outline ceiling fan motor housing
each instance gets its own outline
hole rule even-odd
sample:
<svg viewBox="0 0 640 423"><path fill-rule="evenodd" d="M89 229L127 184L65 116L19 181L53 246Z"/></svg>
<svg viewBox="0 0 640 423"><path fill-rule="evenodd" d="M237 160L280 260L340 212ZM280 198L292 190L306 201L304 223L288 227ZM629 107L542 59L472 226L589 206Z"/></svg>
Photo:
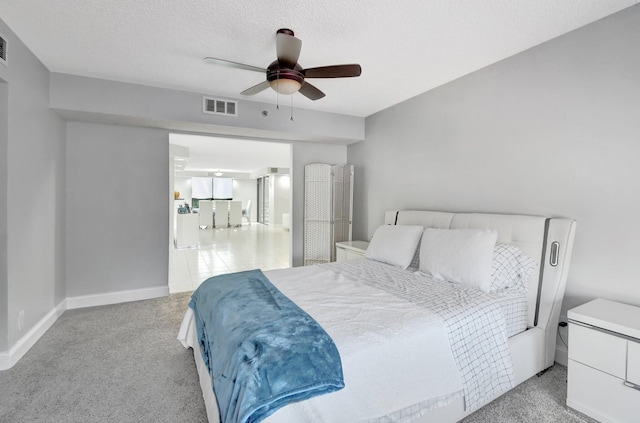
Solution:
<svg viewBox="0 0 640 423"><path fill-rule="evenodd" d="M293 69L287 67L281 66L277 59L268 66L266 73L267 80L270 82L280 79L288 79L293 80L301 84L304 82L304 76L302 72L303 68L299 65L297 63Z"/></svg>
<svg viewBox="0 0 640 423"><path fill-rule="evenodd" d="M280 28L282 29L278 29L276 33L282 33L293 37L295 35L293 31L293 30L286 28Z"/></svg>

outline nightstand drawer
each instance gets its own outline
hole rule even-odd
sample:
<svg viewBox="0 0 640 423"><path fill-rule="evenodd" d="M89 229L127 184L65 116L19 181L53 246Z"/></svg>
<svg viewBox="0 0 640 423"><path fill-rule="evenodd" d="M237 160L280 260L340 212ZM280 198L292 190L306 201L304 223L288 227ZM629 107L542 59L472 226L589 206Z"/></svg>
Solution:
<svg viewBox="0 0 640 423"><path fill-rule="evenodd" d="M360 259L364 258L369 243L364 241L345 241L341 242L336 242L335 246L336 250L336 261L339 262L343 261L356 259Z"/></svg>
<svg viewBox="0 0 640 423"><path fill-rule="evenodd" d="M567 405L604 423L615 422L640 422L640 390L636 389L640 381L640 307L623 304L603 299L596 299L568 311L567 315L569 322L569 347Z"/></svg>
<svg viewBox="0 0 640 423"><path fill-rule="evenodd" d="M632 341L628 341L627 371L627 381L628 381L636 385L640 386L640 343Z"/></svg>
<svg viewBox="0 0 640 423"><path fill-rule="evenodd" d="M586 365L600 370L621 379L625 378L627 355L627 341L622 338L570 322L569 327L569 339L568 358Z"/></svg>
<svg viewBox="0 0 640 423"><path fill-rule="evenodd" d="M603 422L636 422L640 413L640 391L628 387L623 384L623 380L569 359L568 366L569 377L567 391L567 405L572 408Z"/></svg>
<svg viewBox="0 0 640 423"><path fill-rule="evenodd" d="M364 258L364 254L341 248L337 248L336 251L336 261L339 262L356 259L360 259Z"/></svg>

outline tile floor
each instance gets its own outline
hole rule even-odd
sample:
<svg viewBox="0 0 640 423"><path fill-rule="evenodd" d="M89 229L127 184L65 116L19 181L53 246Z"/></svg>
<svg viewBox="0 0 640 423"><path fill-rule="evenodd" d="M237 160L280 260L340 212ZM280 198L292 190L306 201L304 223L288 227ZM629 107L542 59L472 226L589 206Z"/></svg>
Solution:
<svg viewBox="0 0 640 423"><path fill-rule="evenodd" d="M289 263L290 251L290 233L280 225L268 226L253 222L251 225L245 224L237 228L218 229L212 228L200 229L200 241L199 248L185 249L177 249L170 246L169 267L169 289L171 293L195 290L203 281L212 276L225 273L259 268L265 270L284 268L290 267Z"/></svg>

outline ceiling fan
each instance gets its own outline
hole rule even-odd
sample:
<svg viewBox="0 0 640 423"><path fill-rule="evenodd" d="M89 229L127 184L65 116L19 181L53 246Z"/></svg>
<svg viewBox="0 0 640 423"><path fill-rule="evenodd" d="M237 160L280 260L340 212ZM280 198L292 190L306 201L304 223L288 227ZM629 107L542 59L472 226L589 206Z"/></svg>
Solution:
<svg viewBox="0 0 640 423"><path fill-rule="evenodd" d="M266 74L266 80L241 92L241 95L254 95L270 87L279 93L287 95L298 92L312 100L317 100L326 96L323 92L305 80L307 78L333 78L356 77L361 75L361 67L357 64L349 64L326 66L304 69L298 63L302 41L294 36L294 31L284 28L278 30L276 34L276 46L277 58L265 69L259 67L211 57L203 58L206 63L221 65L235 68L264 73Z"/></svg>

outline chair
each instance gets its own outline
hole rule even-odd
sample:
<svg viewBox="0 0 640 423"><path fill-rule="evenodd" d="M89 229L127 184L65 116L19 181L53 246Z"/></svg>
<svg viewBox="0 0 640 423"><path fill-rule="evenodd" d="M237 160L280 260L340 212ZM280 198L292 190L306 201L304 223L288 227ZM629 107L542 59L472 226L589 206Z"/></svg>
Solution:
<svg viewBox="0 0 640 423"><path fill-rule="evenodd" d="M230 201L229 214L229 225L233 227L242 226L242 201Z"/></svg>
<svg viewBox="0 0 640 423"><path fill-rule="evenodd" d="M217 228L227 228L229 225L229 201L215 201L215 216L214 214L215 226Z"/></svg>
<svg viewBox="0 0 640 423"><path fill-rule="evenodd" d="M247 206L246 208L242 210L242 217L246 219L249 225L251 225L251 205L252 201L250 200L247 201Z"/></svg>
<svg viewBox="0 0 640 423"><path fill-rule="evenodd" d="M199 226L202 228L213 227L213 205L212 201L204 200L199 200Z"/></svg>

